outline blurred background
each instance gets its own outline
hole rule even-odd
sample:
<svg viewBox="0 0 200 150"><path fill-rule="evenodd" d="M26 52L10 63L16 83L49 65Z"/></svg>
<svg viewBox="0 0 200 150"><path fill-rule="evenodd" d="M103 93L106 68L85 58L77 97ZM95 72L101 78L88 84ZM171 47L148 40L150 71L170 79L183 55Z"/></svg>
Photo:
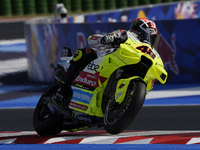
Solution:
<svg viewBox="0 0 200 150"><path fill-rule="evenodd" d="M129 7L146 5L151 4L157 4L182 1L180 0L122 0L124 1L118 0L1 0L0 11L0 16L7 16L5 17L12 16L30 16L40 14L49 15L55 12L55 4L62 3L64 4L69 13L82 12L90 12L102 10L102 11L115 9L118 8L125 8Z"/></svg>

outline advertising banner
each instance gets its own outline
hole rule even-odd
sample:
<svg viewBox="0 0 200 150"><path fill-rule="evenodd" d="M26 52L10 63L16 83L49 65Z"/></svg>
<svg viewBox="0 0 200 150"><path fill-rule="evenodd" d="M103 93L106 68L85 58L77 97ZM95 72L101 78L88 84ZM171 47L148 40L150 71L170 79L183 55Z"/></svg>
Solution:
<svg viewBox="0 0 200 150"><path fill-rule="evenodd" d="M49 82L53 80L52 72L48 65L52 62L57 62L62 55L62 48L65 46L71 48L74 53L78 48L82 48L87 46L87 39L90 35L98 33L103 34L119 29L123 29L128 30L132 22L128 22L124 23L95 23L73 24L26 24L26 35L28 55L29 65L29 77L37 81L45 82ZM176 20L160 21L156 21L157 27L159 32L154 46L162 58L169 76L167 83L200 83L200 41L199 43L200 35L200 19L189 19L187 20Z"/></svg>
<svg viewBox="0 0 200 150"><path fill-rule="evenodd" d="M200 2L198 1L194 1L190 0L192 1L177 2L171 3L165 3L154 5L147 5L138 7L134 7L125 9L120 9L112 11L88 14L84 15L76 15L68 18L70 23L96 22L127 22L132 21L137 18L147 18L153 20L170 20L175 19L173 20L184 19L191 19L200 18L200 11L199 6L200 8Z"/></svg>

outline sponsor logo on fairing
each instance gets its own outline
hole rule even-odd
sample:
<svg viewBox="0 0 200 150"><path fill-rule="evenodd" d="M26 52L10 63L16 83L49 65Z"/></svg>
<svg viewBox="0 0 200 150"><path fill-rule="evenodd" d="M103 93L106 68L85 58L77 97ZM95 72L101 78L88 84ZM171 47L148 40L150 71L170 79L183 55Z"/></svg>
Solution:
<svg viewBox="0 0 200 150"><path fill-rule="evenodd" d="M90 70L97 72L97 70L99 67L99 65L96 65L93 60L89 65L88 63L87 69Z"/></svg>
<svg viewBox="0 0 200 150"><path fill-rule="evenodd" d="M86 72L81 72L78 76L74 81L75 82L79 84L82 84L87 86L94 87L94 88L98 87L98 78L93 74Z"/></svg>
<svg viewBox="0 0 200 150"><path fill-rule="evenodd" d="M117 94L117 98L115 99L117 99L123 94L121 92Z"/></svg>
<svg viewBox="0 0 200 150"><path fill-rule="evenodd" d="M87 111L88 107L89 106L87 106L73 102L71 101L69 105L69 106L79 109L86 111Z"/></svg>
<svg viewBox="0 0 200 150"><path fill-rule="evenodd" d="M89 96L78 92L74 92L73 95L75 97L82 99L86 101L90 101L90 97Z"/></svg>
<svg viewBox="0 0 200 150"><path fill-rule="evenodd" d="M77 89L73 89L73 100L74 100L88 104L89 104L91 99L93 95L93 94L82 91Z"/></svg>
<svg viewBox="0 0 200 150"><path fill-rule="evenodd" d="M75 81L76 81L87 84L87 85L94 86L96 85L96 82L88 79L87 77L82 78L81 76L78 76Z"/></svg>

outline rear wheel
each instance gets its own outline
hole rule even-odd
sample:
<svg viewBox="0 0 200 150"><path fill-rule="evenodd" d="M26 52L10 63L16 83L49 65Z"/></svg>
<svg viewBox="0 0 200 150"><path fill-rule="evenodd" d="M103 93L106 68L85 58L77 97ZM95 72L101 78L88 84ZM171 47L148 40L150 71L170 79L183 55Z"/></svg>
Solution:
<svg viewBox="0 0 200 150"><path fill-rule="evenodd" d="M146 85L144 82L140 81L133 81L135 80L131 81L126 94L124 101L120 104L116 103L114 97L110 96L110 98L105 111L104 116L104 128L108 133L113 134L117 134L122 132L126 129L128 128L128 127L136 117L143 105L145 99L146 93ZM115 91L113 91L109 94L114 95Z"/></svg>
<svg viewBox="0 0 200 150"><path fill-rule="evenodd" d="M33 122L34 128L37 133L42 136L49 135L55 135L59 134L62 130L62 126L63 116L61 115L56 111L53 112L49 110L48 104L51 99L52 95L54 95L57 90L60 87L55 83L52 84L52 85L47 88L47 89L41 97L35 109L33 117Z"/></svg>

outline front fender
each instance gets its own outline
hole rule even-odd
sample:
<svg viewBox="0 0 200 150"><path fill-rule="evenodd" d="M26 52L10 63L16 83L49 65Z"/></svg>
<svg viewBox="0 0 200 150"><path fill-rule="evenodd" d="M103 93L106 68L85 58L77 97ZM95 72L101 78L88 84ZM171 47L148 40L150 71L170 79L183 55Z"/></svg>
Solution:
<svg viewBox="0 0 200 150"><path fill-rule="evenodd" d="M140 80L144 81L143 80L141 77L137 76L132 76L134 77L131 77L127 79L120 79L117 84L115 95L115 101L120 104L122 103L126 95L127 90L131 81L134 80Z"/></svg>
<svg viewBox="0 0 200 150"><path fill-rule="evenodd" d="M158 67L152 66L150 69L151 74L155 77L156 77L156 78L160 83L165 84L166 80L167 80L168 74L164 68L162 67Z"/></svg>

